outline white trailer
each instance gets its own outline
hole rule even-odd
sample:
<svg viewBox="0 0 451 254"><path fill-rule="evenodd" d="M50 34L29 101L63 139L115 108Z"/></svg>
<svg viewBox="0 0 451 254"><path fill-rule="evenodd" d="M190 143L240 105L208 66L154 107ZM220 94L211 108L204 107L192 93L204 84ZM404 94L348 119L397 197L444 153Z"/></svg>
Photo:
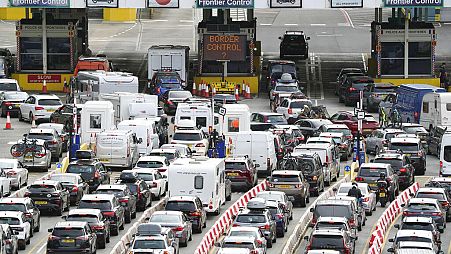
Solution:
<svg viewBox="0 0 451 254"><path fill-rule="evenodd" d="M451 93L428 93L424 95L421 108L420 120L420 124L424 127L429 130L438 126L451 126Z"/></svg>
<svg viewBox="0 0 451 254"><path fill-rule="evenodd" d="M125 120L116 125L118 130L129 130L133 131L136 135L136 137L139 141L137 146L138 146L139 155L142 156L149 154L151 150L159 147L159 137L156 131L155 126L155 122L143 119L136 120Z"/></svg>
<svg viewBox="0 0 451 254"><path fill-rule="evenodd" d="M220 213L220 207L226 202L225 173L225 164L224 159L201 157L194 158L180 158L170 164L168 171L168 186L169 196L196 196L200 198L207 212L214 212L218 214Z"/></svg>
<svg viewBox="0 0 451 254"><path fill-rule="evenodd" d="M114 122L114 113L113 104L108 101L87 101L83 106L81 113L81 124L80 122L81 143L96 143L95 137L100 133L106 130L110 130L115 127Z"/></svg>
<svg viewBox="0 0 451 254"><path fill-rule="evenodd" d="M175 116L174 117L174 128L177 128L182 122L186 122L186 120L190 120L196 125L194 126L208 134L209 131L209 127L215 124L215 128L218 127L218 114L212 114L213 110L210 103L206 103L200 102L198 103L182 103L178 104Z"/></svg>
<svg viewBox="0 0 451 254"><path fill-rule="evenodd" d="M99 101L110 101L113 105L115 112L114 118L117 125L120 121L133 119L136 117L153 117L158 115L158 97L155 95L151 95L139 93L115 92L116 93L102 94L99 95Z"/></svg>
<svg viewBox="0 0 451 254"><path fill-rule="evenodd" d="M226 112L225 115L220 117L219 122L220 130L217 132L224 134L227 138L234 135L239 132L244 131L251 131L250 126L250 110L248 105L244 104L225 104L221 107L225 108ZM234 121L238 121L238 129L234 125Z"/></svg>
<svg viewBox="0 0 451 254"><path fill-rule="evenodd" d="M189 67L188 69L189 61L189 52L190 48L188 46L172 45L153 45L148 50L148 80L151 80L155 72L162 70L171 70L175 71L179 74L182 81L182 85L186 86L189 76Z"/></svg>

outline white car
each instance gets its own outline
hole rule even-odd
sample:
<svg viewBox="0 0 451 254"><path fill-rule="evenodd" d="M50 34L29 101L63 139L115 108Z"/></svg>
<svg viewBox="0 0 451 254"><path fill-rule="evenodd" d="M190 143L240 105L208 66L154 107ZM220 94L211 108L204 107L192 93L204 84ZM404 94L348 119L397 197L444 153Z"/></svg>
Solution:
<svg viewBox="0 0 451 254"><path fill-rule="evenodd" d="M250 250L246 248L222 248L216 253L219 254L250 254L252 253L251 250Z"/></svg>
<svg viewBox="0 0 451 254"><path fill-rule="evenodd" d="M287 122L292 124L298 120L298 117L309 112L313 104L312 103L309 99L293 99L287 98L282 101L280 105L276 108L276 112L282 114L287 120Z"/></svg>
<svg viewBox="0 0 451 254"><path fill-rule="evenodd" d="M134 169L155 169L159 171L162 174L167 176L167 171L170 163L168 159L164 156L143 156L138 159L138 161L135 166Z"/></svg>
<svg viewBox="0 0 451 254"><path fill-rule="evenodd" d="M8 179L9 177L11 186L19 190L21 186L26 185L27 185L28 179L28 170L16 159L0 159L0 169L2 169L6 174L6 175Z"/></svg>
<svg viewBox="0 0 451 254"><path fill-rule="evenodd" d="M180 144L164 144L159 148L162 149L175 149L180 152L181 157L191 157L192 152L188 145Z"/></svg>
<svg viewBox="0 0 451 254"><path fill-rule="evenodd" d="M193 154L193 156L204 156L206 155L208 150L209 144L208 138L206 136L203 131L199 130L176 130L172 138L171 144L183 144L188 145L188 147L192 150Z"/></svg>
<svg viewBox="0 0 451 254"><path fill-rule="evenodd" d="M367 215L372 215L372 211L376 210L377 201L376 200L376 193L372 191L367 183L357 183L357 185L361 192L363 196L363 201L362 203L364 208ZM341 183L337 191L336 195L339 196L347 196L348 192L352 187L352 183L350 182L344 182L346 183Z"/></svg>
<svg viewBox="0 0 451 254"><path fill-rule="evenodd" d="M139 177L145 181L151 191L152 197L155 200L160 199L161 196L165 196L166 195L167 185L167 177L166 175L162 175L157 169L152 169L136 168L138 169L133 169L138 175Z"/></svg>
<svg viewBox="0 0 451 254"><path fill-rule="evenodd" d="M31 235L30 236L31 228L30 223L26 220L25 215L23 212L17 211L4 211L0 212L0 224L6 224L10 225L12 229L18 233L17 237L19 241L19 248L20 250L24 250L27 244L29 244Z"/></svg>
<svg viewBox="0 0 451 254"><path fill-rule="evenodd" d="M336 145L336 144L333 138L329 137L311 137L307 139L306 144L323 144Z"/></svg>
<svg viewBox="0 0 451 254"><path fill-rule="evenodd" d="M161 156L166 157L170 164L171 163L182 156L180 154L177 150L178 149L153 149L149 154L149 156Z"/></svg>
<svg viewBox="0 0 451 254"><path fill-rule="evenodd" d="M267 247L267 241L264 235L261 230L257 227L248 227L244 226L242 227L232 227L229 232L227 236L247 236L256 238L258 243L260 244L259 249L258 247L259 253L265 254L266 253Z"/></svg>
<svg viewBox="0 0 451 254"><path fill-rule="evenodd" d="M19 121L27 120L31 123L33 121L33 117L37 121L50 121L50 115L62 106L63 104L58 96L49 94L34 94L30 95L20 107L19 114Z"/></svg>

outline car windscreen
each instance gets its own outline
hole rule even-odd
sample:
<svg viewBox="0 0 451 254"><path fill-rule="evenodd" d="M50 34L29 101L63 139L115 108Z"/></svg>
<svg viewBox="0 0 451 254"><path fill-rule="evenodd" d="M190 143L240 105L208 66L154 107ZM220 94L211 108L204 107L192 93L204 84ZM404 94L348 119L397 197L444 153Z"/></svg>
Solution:
<svg viewBox="0 0 451 254"><path fill-rule="evenodd" d="M374 92L381 93L392 93L396 92L396 89L398 88L391 86L375 86L374 91Z"/></svg>
<svg viewBox="0 0 451 254"><path fill-rule="evenodd" d="M434 229L432 225L433 224L428 223L414 222L403 222L402 225L402 230L422 230L431 231Z"/></svg>
<svg viewBox="0 0 451 254"><path fill-rule="evenodd" d="M264 122L269 123L286 123L286 119L282 116L276 115L271 115L266 117L266 121Z"/></svg>
<svg viewBox="0 0 451 254"><path fill-rule="evenodd" d="M53 236L62 237L68 237L73 238L86 235L83 229L84 228L73 228L69 227L65 228L59 228L59 227L53 229L52 234Z"/></svg>
<svg viewBox="0 0 451 254"><path fill-rule="evenodd" d="M358 175L362 177L379 177L381 173L383 173L387 174L387 172L386 168L367 167L361 167Z"/></svg>
<svg viewBox="0 0 451 254"><path fill-rule="evenodd" d="M168 201L166 205L165 210L172 211L195 211L196 209L194 202L190 201Z"/></svg>
<svg viewBox="0 0 451 254"><path fill-rule="evenodd" d="M152 173L138 173L138 175L142 180L147 181L154 181L154 177Z"/></svg>
<svg viewBox="0 0 451 254"><path fill-rule="evenodd" d="M344 248L344 242L342 236L338 235L313 235L311 241L311 246L310 244L311 249L329 249L340 248Z"/></svg>
<svg viewBox="0 0 451 254"><path fill-rule="evenodd" d="M19 92L21 93L5 93L5 95L4 95L6 100L26 100L28 96L28 94L24 92ZM1 91L1 87L0 89Z"/></svg>
<svg viewBox="0 0 451 254"><path fill-rule="evenodd" d="M68 215L66 219L68 221L81 221L91 223L95 223L99 222L98 218L96 215L84 214L71 214L73 215Z"/></svg>
<svg viewBox="0 0 451 254"><path fill-rule="evenodd" d="M305 43L305 40L304 35L285 35L283 38L283 42L288 43Z"/></svg>
<svg viewBox="0 0 451 254"><path fill-rule="evenodd" d="M46 184L38 185L34 184L29 187L29 191L32 192L52 192L56 191L56 187L53 185L44 185Z"/></svg>
<svg viewBox="0 0 451 254"><path fill-rule="evenodd" d="M81 200L79 204L78 208L83 209L83 208L92 209L98 209L102 211L108 211L112 209L111 202L107 200Z"/></svg>
<svg viewBox="0 0 451 254"><path fill-rule="evenodd" d="M14 168L15 164L14 162L2 161L0 161L0 168L3 169L10 169Z"/></svg>
<svg viewBox="0 0 451 254"><path fill-rule="evenodd" d="M85 173L94 173L95 169L93 165L81 165L71 164L73 165L69 165L66 171L66 172L71 173L78 173L76 174Z"/></svg>
<svg viewBox="0 0 451 254"><path fill-rule="evenodd" d="M163 166L163 163L159 161L138 161L136 165L137 167L142 168L159 168Z"/></svg>
<svg viewBox="0 0 451 254"><path fill-rule="evenodd" d="M0 203L0 211L18 211L25 212L26 210L25 204L15 203Z"/></svg>
<svg viewBox="0 0 451 254"><path fill-rule="evenodd" d="M327 132L342 133L345 135L351 135L351 131L349 129L337 128L329 128L328 127Z"/></svg>
<svg viewBox="0 0 451 254"><path fill-rule="evenodd" d="M307 106L311 108L312 106L312 102L310 101L294 101L290 103L290 108L304 108L304 106Z"/></svg>
<svg viewBox="0 0 451 254"><path fill-rule="evenodd" d="M379 163L390 164L393 169L398 170L402 167L403 167L403 163L401 159L385 158L376 158L375 160L374 158L374 163Z"/></svg>
<svg viewBox="0 0 451 254"><path fill-rule="evenodd" d="M241 214L237 216L236 221L236 222L243 223L265 223L266 221L266 216L263 214Z"/></svg>
<svg viewBox="0 0 451 254"><path fill-rule="evenodd" d="M222 248L244 248L252 250L255 248L253 243L245 242L224 242L222 246Z"/></svg>
<svg viewBox="0 0 451 254"><path fill-rule="evenodd" d="M31 133L27 135L27 138L30 139L38 139L47 140L51 140L53 139L53 135L50 133Z"/></svg>
<svg viewBox="0 0 451 254"><path fill-rule="evenodd" d="M246 163L244 162L226 162L225 165L225 169L228 170L244 170L248 169L246 167Z"/></svg>
<svg viewBox="0 0 451 254"><path fill-rule="evenodd" d="M296 86L287 86L279 85L275 87L275 91L282 92L294 92L298 91L298 87Z"/></svg>
<svg viewBox="0 0 451 254"><path fill-rule="evenodd" d="M150 219L149 222L152 223L169 223L173 224L177 223L181 223L181 218L179 215L167 214L153 214Z"/></svg>
<svg viewBox="0 0 451 254"><path fill-rule="evenodd" d="M72 176L58 175L52 175L50 178L50 180L57 181L63 183L77 184L78 183L77 178Z"/></svg>
<svg viewBox="0 0 451 254"><path fill-rule="evenodd" d="M191 98L192 96L190 92L188 91L170 91L169 94L169 99L182 99Z"/></svg>
<svg viewBox="0 0 451 254"><path fill-rule="evenodd" d="M275 174L271 177L271 181L275 183L282 182L300 182L299 176L297 175L283 175Z"/></svg>
<svg viewBox="0 0 451 254"><path fill-rule="evenodd" d="M417 152L419 149L419 147L417 143L398 142L397 142L391 142L389 145L389 149L392 150L400 150L404 152Z"/></svg>
<svg viewBox="0 0 451 254"><path fill-rule="evenodd" d="M322 205L317 205L315 209L315 214L319 215L316 217L340 217L351 218L352 214L352 212L350 206L344 205L324 204L320 204Z"/></svg>
<svg viewBox="0 0 451 254"><path fill-rule="evenodd" d="M98 189L94 192L97 194L111 194L116 196L117 197L123 197L125 196L123 190L117 189Z"/></svg>
<svg viewBox="0 0 451 254"><path fill-rule="evenodd" d="M62 105L62 102L58 99L42 99L38 100L38 105L45 106L57 106Z"/></svg>
<svg viewBox="0 0 451 254"><path fill-rule="evenodd" d="M175 132L173 136L173 140L188 141L201 141L202 139L200 133L191 133Z"/></svg>
<svg viewBox="0 0 451 254"><path fill-rule="evenodd" d="M398 243L404 241L422 242L424 242L431 243L431 239L429 238L424 237L420 237L412 235L413 236L408 236L396 237L395 239L395 243Z"/></svg>
<svg viewBox="0 0 451 254"><path fill-rule="evenodd" d="M437 199L439 201L446 201L446 198L443 193L431 192L417 192L416 196L414 197L419 198L428 198Z"/></svg>
<svg viewBox="0 0 451 254"><path fill-rule="evenodd" d="M171 88L169 89L176 88L180 88L180 83L174 83L176 82L172 83L174 82L167 83L163 81L161 84L161 87L164 88Z"/></svg>
<svg viewBox="0 0 451 254"><path fill-rule="evenodd" d="M0 217L0 224L16 225L20 225L20 220L18 218L12 217Z"/></svg>
<svg viewBox="0 0 451 254"><path fill-rule="evenodd" d="M166 249L166 246L164 240L153 239L149 240L148 239L145 239L141 240L136 240L133 245L133 249Z"/></svg>

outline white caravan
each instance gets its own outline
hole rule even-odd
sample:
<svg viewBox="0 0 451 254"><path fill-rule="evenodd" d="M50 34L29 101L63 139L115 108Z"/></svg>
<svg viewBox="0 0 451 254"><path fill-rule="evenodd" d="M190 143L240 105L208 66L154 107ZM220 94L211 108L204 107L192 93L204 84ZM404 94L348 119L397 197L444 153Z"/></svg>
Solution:
<svg viewBox="0 0 451 254"><path fill-rule="evenodd" d="M424 127L429 130L437 126L451 126L451 93L426 93L423 98L421 111L420 118L420 124Z"/></svg>
<svg viewBox="0 0 451 254"><path fill-rule="evenodd" d="M211 103L197 102L199 103L182 103L178 104L176 112L174 119L174 130L179 125L181 121L184 122L183 120L190 120L194 122L196 127L201 130L208 134L209 128L213 123L216 127L219 121L217 114L212 115L212 110Z"/></svg>
<svg viewBox="0 0 451 254"><path fill-rule="evenodd" d="M81 112L81 124L80 122L81 143L95 143L95 137L100 133L106 130L112 129L115 127L114 122L114 112L112 103L107 101L87 101L83 106Z"/></svg>

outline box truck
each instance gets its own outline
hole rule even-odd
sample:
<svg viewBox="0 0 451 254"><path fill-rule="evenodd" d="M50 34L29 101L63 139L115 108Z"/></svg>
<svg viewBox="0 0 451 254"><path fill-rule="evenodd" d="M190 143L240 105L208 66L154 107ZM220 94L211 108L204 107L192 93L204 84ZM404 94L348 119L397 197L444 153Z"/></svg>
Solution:
<svg viewBox="0 0 451 254"><path fill-rule="evenodd" d="M157 71L164 70L170 70L175 71L179 74L182 81L182 85L186 87L188 80L189 76L189 52L190 48L188 46L172 45L153 45L148 50L148 80L152 80L152 78Z"/></svg>

